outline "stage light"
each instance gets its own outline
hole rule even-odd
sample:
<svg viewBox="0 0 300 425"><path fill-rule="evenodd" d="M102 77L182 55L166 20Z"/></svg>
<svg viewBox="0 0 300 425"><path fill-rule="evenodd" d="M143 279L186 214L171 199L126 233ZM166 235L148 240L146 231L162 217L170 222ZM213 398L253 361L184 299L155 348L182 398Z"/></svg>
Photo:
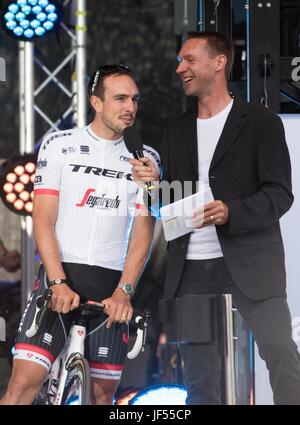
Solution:
<svg viewBox="0 0 300 425"><path fill-rule="evenodd" d="M150 387L137 393L129 402L130 405L186 405L185 401L187 396L187 391L185 387L180 385L174 384L164 384Z"/></svg>
<svg viewBox="0 0 300 425"><path fill-rule="evenodd" d="M23 156L14 157L2 164L0 170L0 195L6 207L7 207L14 212L21 215L31 215L33 207L33 186L35 174L35 163L37 159L37 154L27 154Z"/></svg>
<svg viewBox="0 0 300 425"><path fill-rule="evenodd" d="M1 26L8 34L20 40L29 41L45 36L51 31L56 29L62 20L62 8L57 1L49 0L16 0L9 3L3 10L1 14Z"/></svg>

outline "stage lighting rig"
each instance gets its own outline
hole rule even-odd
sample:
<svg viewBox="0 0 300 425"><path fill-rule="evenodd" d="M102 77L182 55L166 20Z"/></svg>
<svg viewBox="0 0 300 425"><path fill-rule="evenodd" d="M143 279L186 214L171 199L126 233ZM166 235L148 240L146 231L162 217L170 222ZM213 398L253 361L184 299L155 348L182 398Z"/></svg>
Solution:
<svg viewBox="0 0 300 425"><path fill-rule="evenodd" d="M10 1L4 8L1 14L1 26L9 35L19 40L29 41L46 36L49 32L55 30L58 26L62 19L62 7L59 1L45 0L17 0L13 1Z"/></svg>
<svg viewBox="0 0 300 425"><path fill-rule="evenodd" d="M33 186L34 182L37 156L37 154L24 154L26 155L13 157L2 164L0 168L0 195L5 206L11 211L20 215L31 215L33 207Z"/></svg>

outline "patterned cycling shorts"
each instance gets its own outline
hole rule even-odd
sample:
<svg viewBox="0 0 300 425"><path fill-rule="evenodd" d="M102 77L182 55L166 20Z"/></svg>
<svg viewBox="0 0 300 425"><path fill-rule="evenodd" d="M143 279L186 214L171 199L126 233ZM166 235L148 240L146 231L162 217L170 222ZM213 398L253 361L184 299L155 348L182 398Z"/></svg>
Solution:
<svg viewBox="0 0 300 425"><path fill-rule="evenodd" d="M59 314L48 308L38 332L35 336L29 338L25 334L32 324L37 297L42 294L47 286L47 277L42 265L39 271L38 278L29 301L21 319L17 335L14 353L14 359L28 360L42 365L49 371L55 359L63 348L73 321L76 317L76 312L71 312L67 314ZM107 315L103 314L88 321L87 336L85 340L85 356L90 363L91 377L98 378L120 380L127 350L128 338L128 325L115 323L108 329L105 322ZM110 285L106 285L104 293L99 292L99 296L90 297L93 291L89 291L89 300L99 301L111 295L117 283L119 272L95 266L87 266L68 263L65 269L67 276L73 272L81 282L83 278L94 279L98 286L103 280L103 276L107 282L111 279ZM72 289L81 295L82 301L86 301L88 297L76 290L76 284L72 284Z"/></svg>

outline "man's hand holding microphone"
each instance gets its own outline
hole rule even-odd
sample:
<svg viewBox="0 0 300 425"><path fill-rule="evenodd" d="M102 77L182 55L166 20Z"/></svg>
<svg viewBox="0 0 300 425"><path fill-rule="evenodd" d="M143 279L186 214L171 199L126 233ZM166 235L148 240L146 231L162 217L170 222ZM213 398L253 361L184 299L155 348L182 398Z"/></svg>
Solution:
<svg viewBox="0 0 300 425"><path fill-rule="evenodd" d="M143 143L140 135L138 131L135 126L131 126L126 128L123 135L126 146L129 152L133 154L134 157L135 158L129 161L132 166L132 177L135 182L140 185L143 189L147 191L150 196L152 191L159 186L159 175L157 169L154 164L152 160L144 155L143 148Z"/></svg>

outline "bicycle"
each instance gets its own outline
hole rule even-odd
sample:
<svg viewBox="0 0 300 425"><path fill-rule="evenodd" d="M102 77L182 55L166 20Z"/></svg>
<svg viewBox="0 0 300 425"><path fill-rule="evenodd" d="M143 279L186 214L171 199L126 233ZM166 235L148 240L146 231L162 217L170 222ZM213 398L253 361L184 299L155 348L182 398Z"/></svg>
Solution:
<svg viewBox="0 0 300 425"><path fill-rule="evenodd" d="M90 370L88 362L84 356L84 343L86 335L86 328L89 320L103 312L104 306L100 303L92 301L87 302L79 305L78 309L80 313L78 319L72 324L67 341L53 364L45 381L34 403L35 404L58 405L66 405L71 404L90 405ZM26 332L26 337L33 337L38 331L44 316L51 300L52 292L48 287L36 300L36 309L31 327ZM141 316L136 316L134 320L137 326L137 336L133 347L131 351L126 354L129 359L133 359L138 355L140 351L144 351L148 322L151 315L147 312ZM103 326L107 322L108 318L102 324Z"/></svg>

